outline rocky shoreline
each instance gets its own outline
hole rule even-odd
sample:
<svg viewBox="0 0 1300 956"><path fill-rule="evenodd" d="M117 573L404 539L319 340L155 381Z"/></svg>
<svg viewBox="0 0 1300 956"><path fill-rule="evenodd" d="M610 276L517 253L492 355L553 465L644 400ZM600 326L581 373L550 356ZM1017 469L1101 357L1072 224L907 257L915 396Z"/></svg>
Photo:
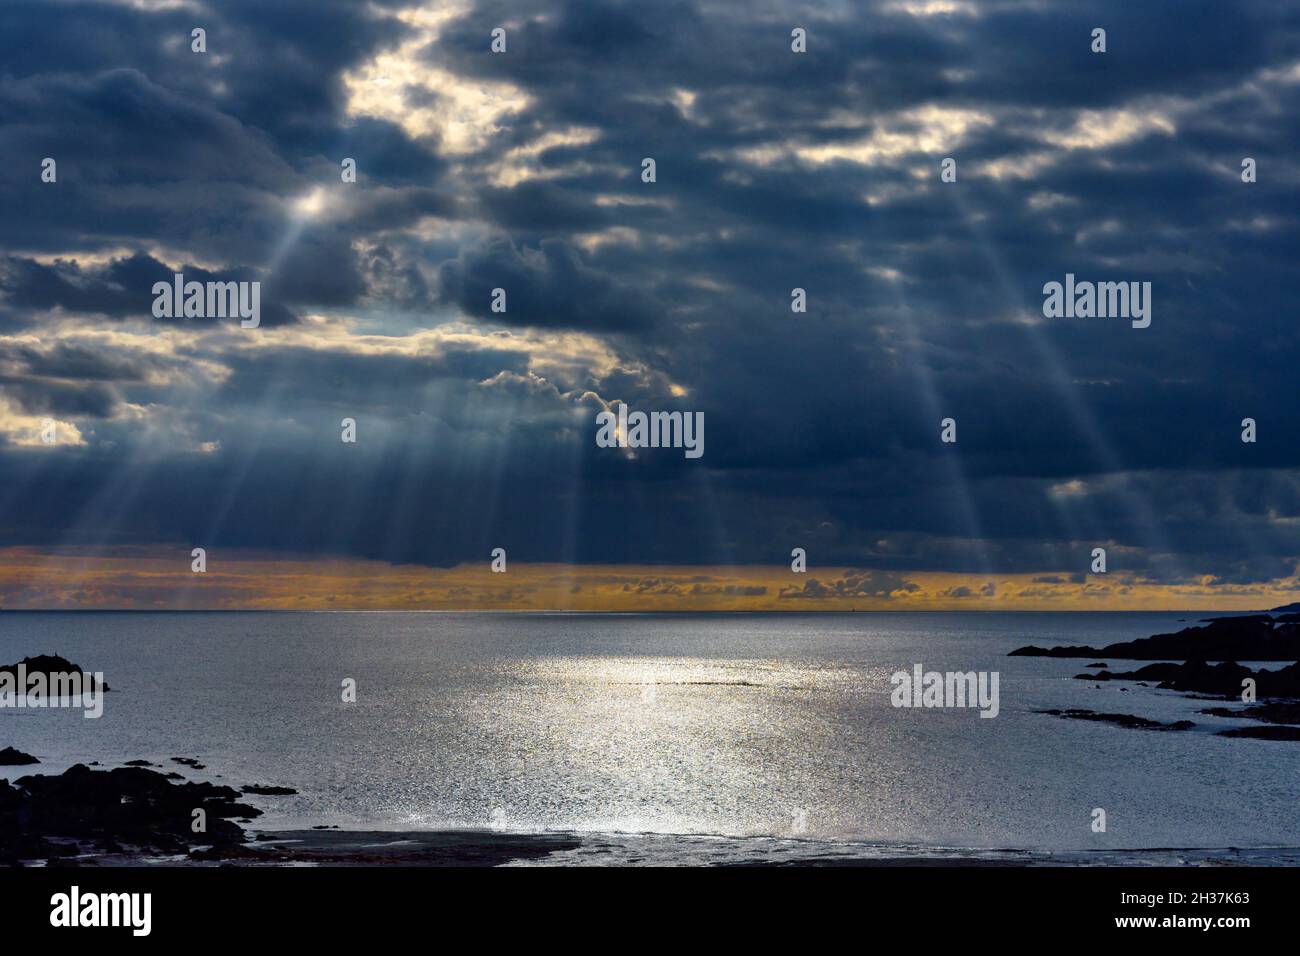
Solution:
<svg viewBox="0 0 1300 956"><path fill-rule="evenodd" d="M1175 660L1234 661L1300 661L1300 613L1260 614L1209 619L1200 627L1190 627L1171 634L1160 634L1132 641L1116 643L1097 648L1081 645L1059 646L1048 648L1031 645L1012 650L1009 656L1036 656L1066 658L1119 659L1160 661Z"/></svg>
<svg viewBox="0 0 1300 956"><path fill-rule="evenodd" d="M558 835L523 835L478 831L415 834L361 833L328 829L251 834L240 825L262 815L262 810L241 801L241 792L229 786L181 781L176 773L165 774L140 765L98 770L79 763L58 775L27 775L10 782L0 778L0 866L53 865L62 866L164 864L276 865L301 864L484 866L541 858L551 853L580 847L578 840ZM243 794L284 796L296 793L292 788L254 784L241 787Z"/></svg>
<svg viewBox="0 0 1300 956"><path fill-rule="evenodd" d="M1247 679L1255 681L1255 696L1260 697L1300 697L1300 663L1272 671L1264 669L1254 670L1230 661L1212 665L1202 660L1193 660L1182 663L1156 663L1128 672L1112 672L1104 669L1096 673L1075 675L1078 680L1150 682L1163 689L1171 689L1185 692L1222 696L1226 698L1240 698Z"/></svg>
<svg viewBox="0 0 1300 956"><path fill-rule="evenodd" d="M244 843L246 833L234 820L248 821L262 814L258 808L239 802L235 789L209 783L177 782L154 770L130 766L98 771L79 763L58 775L26 775L11 782L0 778L0 864L39 860L53 862L90 854L131 851L146 855L186 854L202 847L232 849Z"/></svg>
<svg viewBox="0 0 1300 956"><path fill-rule="evenodd" d="M121 866L360 866L475 867L528 864L674 865L753 867L790 866L900 866L909 867L1162 865L1166 866L1247 865L1271 866L1300 863L1300 847L1123 849L1079 851L936 847L813 840L798 838L657 834L506 833L486 830L432 831L354 831L323 827L306 830L246 832L239 824L260 815L260 811L239 801L234 788L203 783L176 783L157 771L137 766L100 770L79 764L56 776L26 776L11 783L0 779L0 866L114 867ZM193 832L193 808L209 810L207 834Z"/></svg>
<svg viewBox="0 0 1300 956"><path fill-rule="evenodd" d="M1160 661L1129 671L1113 671L1099 659L1085 666L1096 672L1076 674L1074 679L1097 682L1128 682L1217 699L1252 704L1262 698L1264 702L1238 710L1220 707L1201 710L1207 716L1261 721L1261 725L1220 730L1216 735L1278 741L1300 741L1300 615L1287 608L1285 613L1269 613L1211 619L1203 626L1186 628L1178 632L1095 648L1086 646L1058 646L1049 649L1031 645L1012 650L1009 656L1040 656L1058 658L1110 658ZM1106 722L1135 729L1184 730L1195 728L1195 722L1183 720L1168 725L1131 715L1099 714L1087 709L1039 711L1050 716ZM1239 660L1293 662L1282 668L1252 670Z"/></svg>
<svg viewBox="0 0 1300 956"><path fill-rule="evenodd" d="M489 865L535 859L580 845L569 838L478 832L422 834L416 839L365 833L348 833L324 826L309 831L251 834L240 825L250 823L264 812L243 798L272 798L296 795L294 787L252 782L240 788L188 780L178 771L145 759L131 759L112 769L98 769L98 762L73 765L60 774L28 774L12 780L0 778L0 866L45 865L231 864L248 865L318 864ZM0 669L17 691L27 692L34 680L47 689L54 675L76 675L90 690L108 691L106 682L61 656L41 654ZM40 759L9 746L0 750L0 768L39 765ZM207 769L198 757L172 756L169 763L190 772Z"/></svg>

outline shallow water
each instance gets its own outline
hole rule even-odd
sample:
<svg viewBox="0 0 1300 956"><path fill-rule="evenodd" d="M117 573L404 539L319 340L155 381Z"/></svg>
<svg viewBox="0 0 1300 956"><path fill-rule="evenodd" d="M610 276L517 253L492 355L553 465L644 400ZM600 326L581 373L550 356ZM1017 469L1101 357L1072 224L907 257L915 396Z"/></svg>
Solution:
<svg viewBox="0 0 1300 956"><path fill-rule="evenodd" d="M0 710L0 742L37 755L49 773L75 762L151 759L195 778L232 784L267 783L296 787L299 796L253 798L268 813L255 824L269 829L331 824L357 829L487 827L526 831L770 836L908 846L1075 851L1160 847L1300 846L1300 744L1215 737L1211 731L1241 723L1197 714L1208 703L1153 688L1072 680L1091 661L1006 657L1023 643L1109 643L1177 629L1197 619L1193 614L1019 614L655 615L376 613L82 613L0 613L0 663L52 651L103 674L111 686L101 720L84 720L79 710ZM982 720L974 709L904 709L891 706L890 674L919 662L927 669L1000 672L1000 715ZM1053 718L1032 711L1070 706L1197 723L1192 732L1159 733ZM197 756L208 769L196 772L169 763L172 756ZM1106 809L1107 833L1091 832L1092 809ZM357 681L357 703L340 700L345 677ZM6 767L10 779L31 770Z"/></svg>

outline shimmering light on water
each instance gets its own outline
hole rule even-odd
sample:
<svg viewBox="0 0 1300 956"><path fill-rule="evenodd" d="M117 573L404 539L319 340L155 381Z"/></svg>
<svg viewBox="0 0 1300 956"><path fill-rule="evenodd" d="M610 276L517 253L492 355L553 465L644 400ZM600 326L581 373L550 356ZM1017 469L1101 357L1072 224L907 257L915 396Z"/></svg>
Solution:
<svg viewBox="0 0 1300 956"><path fill-rule="evenodd" d="M0 712L0 743L37 754L46 773L80 762L199 756L208 768L197 776L231 784L272 783L298 788L297 797L260 799L266 828L331 823L357 828L490 827L511 829L791 837L937 846L1088 850L1159 846L1294 845L1300 842L1300 746L1212 736L1229 722L1197 714L1206 703L1161 690L1072 680L1086 662L1005 657L1018 644L1127 640L1184 626L1179 615L733 615L724 616L371 614L0 614L0 663L53 650L105 675L112 687L101 720L83 720L78 711ZM889 674L919 662L932 669L1001 671L1001 715L989 721L973 710L913 711L891 707ZM1198 730L1177 734L1144 732L1050 718L1033 710L1075 707L1198 723ZM1090 810L1107 808L1109 832L1090 833ZM356 679L358 702L341 702L340 682Z"/></svg>

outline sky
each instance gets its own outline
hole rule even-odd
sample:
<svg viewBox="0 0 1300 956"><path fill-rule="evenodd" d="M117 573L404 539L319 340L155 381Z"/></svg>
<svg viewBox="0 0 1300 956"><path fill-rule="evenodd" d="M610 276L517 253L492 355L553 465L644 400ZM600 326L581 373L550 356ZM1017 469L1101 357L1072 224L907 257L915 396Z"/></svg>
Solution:
<svg viewBox="0 0 1300 956"><path fill-rule="evenodd" d="M5 0L0 22L0 607L336 607L683 610L1263 608L1300 593L1300 418L1296 398L1300 152L1300 3L869 0L850 3L315 0ZM705 450L600 447L596 415L618 407L703 415ZM191 281L259 282L260 326L227 316L157 316L154 287L179 272ZM1078 280L1150 283L1150 320L1044 315L1044 284ZM493 549L506 551L506 573L490 570Z"/></svg>

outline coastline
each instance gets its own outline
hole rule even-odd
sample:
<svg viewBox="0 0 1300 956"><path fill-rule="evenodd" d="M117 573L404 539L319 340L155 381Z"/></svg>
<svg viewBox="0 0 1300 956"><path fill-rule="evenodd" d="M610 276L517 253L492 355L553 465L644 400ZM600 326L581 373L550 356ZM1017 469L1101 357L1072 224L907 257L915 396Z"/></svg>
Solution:
<svg viewBox="0 0 1300 956"><path fill-rule="evenodd" d="M558 866L867 867L971 868L976 867L1260 867L1300 865L1300 847L1153 848L1125 850L1056 851L1004 848L967 848L817 840L786 837L555 832L551 833L515 833L487 830L383 831L377 830L259 830L251 841L226 853L157 856L124 852L64 858L52 865L62 868L93 867L232 867L330 866L433 867Z"/></svg>

